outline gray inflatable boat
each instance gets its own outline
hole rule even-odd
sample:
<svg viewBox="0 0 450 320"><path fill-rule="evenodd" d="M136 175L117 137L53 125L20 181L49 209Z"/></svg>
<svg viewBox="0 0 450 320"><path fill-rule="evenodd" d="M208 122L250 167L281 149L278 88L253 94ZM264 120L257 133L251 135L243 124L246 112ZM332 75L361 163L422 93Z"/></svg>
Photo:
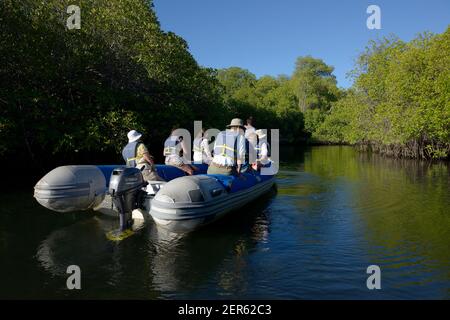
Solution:
<svg viewBox="0 0 450 320"><path fill-rule="evenodd" d="M245 174L238 178L228 176L214 175L204 175L185 177L175 179L166 184L156 195L151 204L150 214L156 223L169 229L177 232L191 230L212 222L220 218L229 212L237 209L257 198L270 190L274 183L274 176L262 176L250 174Z"/></svg>
<svg viewBox="0 0 450 320"><path fill-rule="evenodd" d="M230 176L216 175L206 175L207 165L199 165L199 170L195 176L186 176L183 171L171 166L157 165L156 168L159 175L168 182L154 181L144 182L141 172L135 168L113 165L93 166L85 165L59 167L51 171L36 184L34 196L41 205L55 212L67 212L87 210L93 210L120 218L120 230L126 230L132 228L134 219L152 219L159 225L174 232L183 232L190 231L214 221L231 211L239 208L270 190L274 182L274 175L260 175L256 173L247 173L238 178Z"/></svg>

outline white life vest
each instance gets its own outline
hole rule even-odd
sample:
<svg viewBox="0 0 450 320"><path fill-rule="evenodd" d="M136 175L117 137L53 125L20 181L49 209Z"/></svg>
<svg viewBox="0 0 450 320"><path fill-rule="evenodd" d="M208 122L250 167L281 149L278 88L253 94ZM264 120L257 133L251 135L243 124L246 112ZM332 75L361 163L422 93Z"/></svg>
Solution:
<svg viewBox="0 0 450 320"><path fill-rule="evenodd" d="M171 137L167 138L164 144L164 156L168 156L175 155L179 156L180 150L180 142L179 137L175 136L169 136Z"/></svg>
<svg viewBox="0 0 450 320"><path fill-rule="evenodd" d="M234 165L237 163L237 145L239 134L240 133L227 131L222 131L217 135L214 147L214 156L219 155L230 159Z"/></svg>

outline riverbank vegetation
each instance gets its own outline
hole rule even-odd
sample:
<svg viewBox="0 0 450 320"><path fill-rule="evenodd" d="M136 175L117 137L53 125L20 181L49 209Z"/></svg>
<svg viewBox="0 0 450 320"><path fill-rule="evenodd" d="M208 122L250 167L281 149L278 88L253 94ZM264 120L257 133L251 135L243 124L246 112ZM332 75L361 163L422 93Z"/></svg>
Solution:
<svg viewBox="0 0 450 320"><path fill-rule="evenodd" d="M447 158L450 153L450 27L443 34L435 35L424 33L408 43L394 37L377 42L371 42L365 52L360 55L352 74L354 81L353 87L345 92L340 100L336 102L326 115L320 126L313 132L313 136L320 140L356 144L363 148L369 148L377 152L396 157L423 158Z"/></svg>
<svg viewBox="0 0 450 320"><path fill-rule="evenodd" d="M187 43L179 36L162 30L150 0L100 0L78 3L82 9L81 29L67 30L67 7L78 2L65 0L24 1L2 0L0 8L0 160L36 168L45 168L64 163L121 162L120 150L126 142L126 131L133 128L144 132L147 143L157 156L161 154L162 143L173 127L192 128L194 120L202 120L204 127L223 128L232 117L254 117L259 128L279 128L282 141L289 143L315 142L353 144L394 156L421 158L447 158L450 153L450 137L449 30L439 35L425 34L407 44L395 38L372 44L359 58L353 71L354 86L347 90L339 89L332 68L320 59L308 56L299 57L292 75L257 77L247 70L237 67L217 70L200 66L189 52Z"/></svg>
<svg viewBox="0 0 450 320"><path fill-rule="evenodd" d="M239 77L229 84L230 75L237 73L236 68L219 71L219 78L231 94L235 102L246 103L254 106L258 110L290 111L286 118L299 114L297 119L303 119L302 133L289 122L288 128L293 129L290 133L297 137L305 137L314 143L351 144L360 148L399 158L444 159L450 156L450 27L442 34L436 35L425 33L407 43L395 37L371 42L364 52L358 57L355 67L350 73L355 83L348 90L338 89L333 72L333 68L321 60L308 56L298 58L295 71L290 77L271 78L267 76L256 80L254 76L241 70ZM274 104L271 99L274 95L278 97Z"/></svg>
<svg viewBox="0 0 450 320"><path fill-rule="evenodd" d="M73 1L52 0L44 1L25 0L20 2L6 0L1 2L0 54L1 58L0 83L0 151L4 157L12 158L12 154L21 154L33 165L59 159L66 161L96 161L101 154L116 162L121 159L119 151L126 141L126 133L131 127L142 131L156 143L162 141L174 126L192 125L194 119L202 119L206 125L214 125L224 120L218 83L214 70L200 67L188 51L187 43L175 34L162 31L150 3L143 0L106 0L82 2L82 24L79 30L66 29L67 8Z"/></svg>

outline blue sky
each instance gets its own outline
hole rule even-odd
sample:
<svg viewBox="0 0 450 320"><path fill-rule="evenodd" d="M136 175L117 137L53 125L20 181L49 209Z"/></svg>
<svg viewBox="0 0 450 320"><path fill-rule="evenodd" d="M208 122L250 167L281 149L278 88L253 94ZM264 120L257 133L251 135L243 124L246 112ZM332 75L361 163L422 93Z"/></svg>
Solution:
<svg viewBox="0 0 450 320"><path fill-rule="evenodd" d="M326 63L334 66L339 87L347 87L351 85L350 80L346 79L346 73L352 69L355 58L365 47L370 39L375 39L394 34L407 41L424 31L442 33L450 23L450 0L400 0L378 1L352 0L332 1L318 0L312 1L288 0L154 0L155 9L163 30L172 31L181 36L188 42L192 54L201 65L216 68L238 66L249 70L259 77L265 75L292 74L297 56L311 55L323 59ZM369 30L366 26L367 15L366 10L371 3L381 7L381 30Z"/></svg>

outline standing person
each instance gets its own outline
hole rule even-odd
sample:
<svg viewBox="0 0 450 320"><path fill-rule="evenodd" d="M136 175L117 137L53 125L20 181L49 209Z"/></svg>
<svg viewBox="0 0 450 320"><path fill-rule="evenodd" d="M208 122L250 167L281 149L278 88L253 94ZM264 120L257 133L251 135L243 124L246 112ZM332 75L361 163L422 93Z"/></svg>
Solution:
<svg viewBox="0 0 450 320"><path fill-rule="evenodd" d="M208 174L219 174L240 176L242 167L245 163L246 151L246 143L244 135L245 128L241 119L235 118L231 122L227 127L227 130L220 132L216 138L214 146L214 156L208 170Z"/></svg>
<svg viewBox="0 0 450 320"><path fill-rule="evenodd" d="M157 174L153 159L148 150L146 146L141 141L142 134L134 130L130 130L127 135L128 139L128 144L124 148L122 152L123 159L125 160L127 166L135 167L141 170L143 176L145 181L165 181Z"/></svg>
<svg viewBox="0 0 450 320"><path fill-rule="evenodd" d="M246 127L245 133L245 137L248 141L248 142L254 146L256 146L257 142L257 137L255 131L256 130L254 126L253 125L253 118L251 115L246 121L245 129Z"/></svg>
<svg viewBox="0 0 450 320"><path fill-rule="evenodd" d="M251 116L250 115L246 121L245 130L246 128L246 135L252 133L254 133L256 129L255 128L253 125L253 117Z"/></svg>
<svg viewBox="0 0 450 320"><path fill-rule="evenodd" d="M209 148L209 143L208 139L205 135L204 129L202 129L198 136L194 139L193 144L193 157L194 163L204 163L208 164L211 162L212 158L211 152Z"/></svg>
<svg viewBox="0 0 450 320"><path fill-rule="evenodd" d="M248 136L254 133L255 133L255 127L253 125L253 117L251 116L246 120L245 131L245 136L248 140Z"/></svg>
<svg viewBox="0 0 450 320"><path fill-rule="evenodd" d="M181 137L174 135L174 129L171 135L166 140L164 144L164 148L165 164L168 165L174 166L182 170L188 174L191 175L199 169L194 166L188 164L184 157L187 153L185 143ZM183 156L180 154L183 153Z"/></svg>
<svg viewBox="0 0 450 320"><path fill-rule="evenodd" d="M246 162L249 163L256 163L258 155L257 148L258 150L258 138L257 133L253 132L246 136L247 149L247 153Z"/></svg>

